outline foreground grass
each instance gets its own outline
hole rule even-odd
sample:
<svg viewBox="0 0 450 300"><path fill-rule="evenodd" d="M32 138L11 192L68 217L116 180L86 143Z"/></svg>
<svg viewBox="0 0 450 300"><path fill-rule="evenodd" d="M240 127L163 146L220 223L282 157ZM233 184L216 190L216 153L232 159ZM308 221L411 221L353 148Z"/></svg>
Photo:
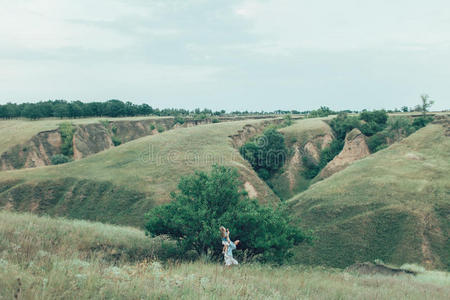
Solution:
<svg viewBox="0 0 450 300"><path fill-rule="evenodd" d="M447 273L439 272L424 272L414 277L406 275L396 277L359 275L335 269L313 268L298 266L273 267L256 264L250 264L227 270L219 263L198 262L190 263L160 263L151 255L134 260L131 253L139 249L148 249L147 254L154 253L161 242L147 239L142 232L134 229L81 221L70 221L4 212L0 212L0 299L12 299L16 293L19 299L215 299L403 299L444 299L450 292L450 280ZM130 253L118 260L111 260L109 253L114 249ZM108 244L110 248L96 249L96 244Z"/></svg>

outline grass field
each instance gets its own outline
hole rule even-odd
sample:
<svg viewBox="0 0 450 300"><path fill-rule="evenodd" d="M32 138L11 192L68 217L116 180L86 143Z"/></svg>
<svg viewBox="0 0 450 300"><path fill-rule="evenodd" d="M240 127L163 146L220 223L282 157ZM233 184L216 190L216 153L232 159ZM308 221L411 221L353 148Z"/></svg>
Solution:
<svg viewBox="0 0 450 300"><path fill-rule="evenodd" d="M169 200L169 193L175 190L181 176L193 173L194 170L207 170L215 163L237 167L244 181L248 181L258 192L258 198L264 202L275 202L279 200L269 188L255 173L247 163L232 146L228 136L234 134L246 124L260 125L262 121L254 120L203 125L167 131L161 134L141 138L103 152L67 164L37 168L0 172L0 206L10 205L19 210L58 215L130 225L142 226L144 221L143 216L151 207Z"/></svg>
<svg viewBox="0 0 450 300"><path fill-rule="evenodd" d="M312 185L308 190L296 196L288 201L292 211L301 220L304 227L314 229L317 239L313 246L301 246L296 253L298 262L344 267L356 261L368 261L379 259L396 264L418 262L430 267L450 269L449 255L450 251L448 240L449 233L450 189L450 139L446 137L441 125L429 125L400 142L357 162L327 179Z"/></svg>
<svg viewBox="0 0 450 300"><path fill-rule="evenodd" d="M17 214L6 212L0 212L0 299L30 299L300 299L444 299L450 292L450 280L448 273L432 271L423 272L416 276L402 275L394 277L379 275L360 275L336 269L298 266L272 267L267 265L247 264L228 270L219 263L205 261L189 262L161 262L153 258L157 255L163 255L169 249L160 247L161 242L146 238L142 232L135 229L81 221L70 221L26 214ZM124 254L117 260L117 253Z"/></svg>

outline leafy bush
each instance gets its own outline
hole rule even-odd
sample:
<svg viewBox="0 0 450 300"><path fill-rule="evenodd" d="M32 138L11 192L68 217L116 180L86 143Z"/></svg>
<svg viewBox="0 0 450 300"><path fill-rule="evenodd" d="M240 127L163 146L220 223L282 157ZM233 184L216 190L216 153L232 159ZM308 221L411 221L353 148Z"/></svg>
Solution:
<svg viewBox="0 0 450 300"><path fill-rule="evenodd" d="M174 125L177 124L181 124L181 125L185 123L185 118L181 116L179 116L179 115L175 117L174 120Z"/></svg>
<svg viewBox="0 0 450 300"><path fill-rule="evenodd" d="M51 163L54 165L63 164L71 161L71 158L66 156L67 155L61 154L56 154L51 157Z"/></svg>
<svg viewBox="0 0 450 300"><path fill-rule="evenodd" d="M109 120L99 120L99 124L100 122L104 127L108 129L109 127L109 122L110 124Z"/></svg>
<svg viewBox="0 0 450 300"><path fill-rule="evenodd" d="M335 112L330 109L331 108L325 106L321 106L319 109L311 111L309 114L309 117L326 117L332 114L335 114Z"/></svg>
<svg viewBox="0 0 450 300"><path fill-rule="evenodd" d="M365 121L365 122L369 123L373 122L379 124L379 125L386 124L387 120L388 120L388 116L385 110L376 110L371 112L367 111L363 111L360 115L360 119Z"/></svg>
<svg viewBox="0 0 450 300"><path fill-rule="evenodd" d="M59 124L59 131L61 135L62 141L61 149L61 153L66 156L71 157L73 154L73 135L75 131L75 130L74 126L70 123L69 122L66 122Z"/></svg>
<svg viewBox="0 0 450 300"><path fill-rule="evenodd" d="M263 179L267 179L283 166L288 152L284 140L284 136L274 128L269 128L261 135L256 137L254 140L243 145L240 149L241 155L246 159Z"/></svg>
<svg viewBox="0 0 450 300"><path fill-rule="evenodd" d="M152 130L152 131L156 128L155 124L152 123L150 126L150 130Z"/></svg>
<svg viewBox="0 0 450 300"><path fill-rule="evenodd" d="M291 115L287 114L289 115L285 115L283 118L284 120L282 126L282 127L286 127L292 125L293 122L292 119Z"/></svg>
<svg viewBox="0 0 450 300"><path fill-rule="evenodd" d="M417 130L421 128L426 126L429 123L433 121L433 117L431 116L424 116L420 117L414 118L414 120L412 124L416 129Z"/></svg>
<svg viewBox="0 0 450 300"><path fill-rule="evenodd" d="M158 124L157 127L157 131L160 133L164 132L165 129L164 128L161 124Z"/></svg>
<svg viewBox="0 0 450 300"><path fill-rule="evenodd" d="M146 229L150 235L167 235L176 240L183 251L195 250L199 255L205 254L219 257L222 249L220 241L219 226L223 225L229 228L233 238L241 241L239 248L244 250L248 256L262 262L284 263L292 254L290 248L308 238L296 227L292 226L285 210L281 207L275 209L261 205L245 196L245 192L239 192L241 186L236 169L220 166L214 166L210 174L203 172L197 172L193 175L182 178L178 186L180 192L171 194L173 201L167 204L152 209L148 214L149 221L146 225Z"/></svg>
<svg viewBox="0 0 450 300"><path fill-rule="evenodd" d="M111 138L114 145L114 146L118 146L122 144L122 142L120 138L116 136L112 136L112 138Z"/></svg>
<svg viewBox="0 0 450 300"><path fill-rule="evenodd" d="M339 113L337 117L331 120L330 125L330 126L334 131L337 139L342 140L344 140L347 133L351 131L352 129L361 127L361 123L358 117L353 116L349 116L345 113Z"/></svg>
<svg viewBox="0 0 450 300"><path fill-rule="evenodd" d="M212 123L218 123L221 121L217 118L213 118L212 121Z"/></svg>
<svg viewBox="0 0 450 300"><path fill-rule="evenodd" d="M373 153L381 149L382 145L386 145L386 133L384 132L380 132L378 133L377 133L367 139L367 143L369 150Z"/></svg>

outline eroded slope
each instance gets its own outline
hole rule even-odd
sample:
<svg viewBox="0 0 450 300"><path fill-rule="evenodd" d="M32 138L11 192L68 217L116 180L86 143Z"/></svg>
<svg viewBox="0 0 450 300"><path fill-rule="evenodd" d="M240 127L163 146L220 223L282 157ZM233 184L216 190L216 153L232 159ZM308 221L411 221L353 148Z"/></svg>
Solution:
<svg viewBox="0 0 450 300"><path fill-rule="evenodd" d="M313 246L302 246L297 250L297 262L345 267L355 262L371 261L378 259L399 265L410 262L419 262L430 267L449 268L449 247L450 179L450 139L446 134L443 125L432 124L422 129L402 141L352 164L344 170L324 180L312 185L309 189L288 201L293 214L300 219L303 226L314 230L318 239Z"/></svg>

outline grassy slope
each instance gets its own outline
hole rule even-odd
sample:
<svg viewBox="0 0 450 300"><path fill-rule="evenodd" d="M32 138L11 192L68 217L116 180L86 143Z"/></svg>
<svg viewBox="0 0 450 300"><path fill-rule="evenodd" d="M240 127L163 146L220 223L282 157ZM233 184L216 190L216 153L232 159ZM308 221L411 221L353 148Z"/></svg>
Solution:
<svg viewBox="0 0 450 300"><path fill-rule="evenodd" d="M57 129L59 124L65 122L70 122L74 124L82 124L97 123L101 120L121 121L128 120L133 120L154 119L159 117L150 116L152 117L135 117L113 118L92 118L70 119L54 119L52 118L33 121L23 119L5 120L0 120L0 154L12 147L18 144L26 142L39 132Z"/></svg>
<svg viewBox="0 0 450 300"><path fill-rule="evenodd" d="M328 124L323 121L328 118L312 118L310 119L306 119L294 121L293 125L280 129L279 131L284 134L287 143L291 144L296 142L305 143L313 137L323 135L327 133L332 132Z"/></svg>
<svg viewBox="0 0 450 300"><path fill-rule="evenodd" d="M450 293L448 274L441 272L424 272L415 277L405 276L391 277L379 275L358 275L332 269L287 266L278 268L254 264L249 264L228 270L217 263L168 263L163 265L157 261L144 259L147 255L151 256L156 251L161 254L168 249L161 248L159 242L146 238L142 232L134 229L82 221L70 221L30 215L14 214L0 211L0 299L13 299L20 285L19 299L213 299L296 299L300 298L323 299L443 299ZM119 261L115 260L118 254L124 254Z"/></svg>
<svg viewBox="0 0 450 300"><path fill-rule="evenodd" d="M289 149L293 150L294 144L298 147L303 146L309 141L318 136L322 136L332 131L328 124L323 121L328 118L313 118L311 119L306 119L294 121L292 125L279 130L285 137L285 141ZM288 199L297 194L305 190L309 187L311 180L310 180L301 175L301 170L295 170L293 175L294 187L291 189L287 175L285 171L289 166L289 159L281 171L268 181L277 195L283 200Z"/></svg>
<svg viewBox="0 0 450 300"><path fill-rule="evenodd" d="M270 202L278 200L268 186L257 177L247 162L242 159L237 150L232 147L228 136L235 133L246 124L261 124L256 120L249 120L205 125L168 131L161 134L138 139L117 147L68 164L38 168L0 172L0 206L7 205L12 199L15 209L39 212L114 223L143 226L144 215L152 206L168 201L170 192L175 190L181 176L189 174L198 169L207 170L214 163L236 166L242 175L242 180L248 180L260 193L259 198L263 201Z"/></svg>
<svg viewBox="0 0 450 300"><path fill-rule="evenodd" d="M288 201L294 214L300 218L305 227L315 229L318 239L313 246L304 246L298 249L297 259L301 262L343 267L357 261L364 261L378 259L393 263L419 262L432 267L449 268L449 255L450 251L448 243L450 203L449 199L450 181L448 176L450 169L450 139L445 136L441 125L429 125L399 143L355 163L346 169L325 180L312 185L309 189Z"/></svg>

